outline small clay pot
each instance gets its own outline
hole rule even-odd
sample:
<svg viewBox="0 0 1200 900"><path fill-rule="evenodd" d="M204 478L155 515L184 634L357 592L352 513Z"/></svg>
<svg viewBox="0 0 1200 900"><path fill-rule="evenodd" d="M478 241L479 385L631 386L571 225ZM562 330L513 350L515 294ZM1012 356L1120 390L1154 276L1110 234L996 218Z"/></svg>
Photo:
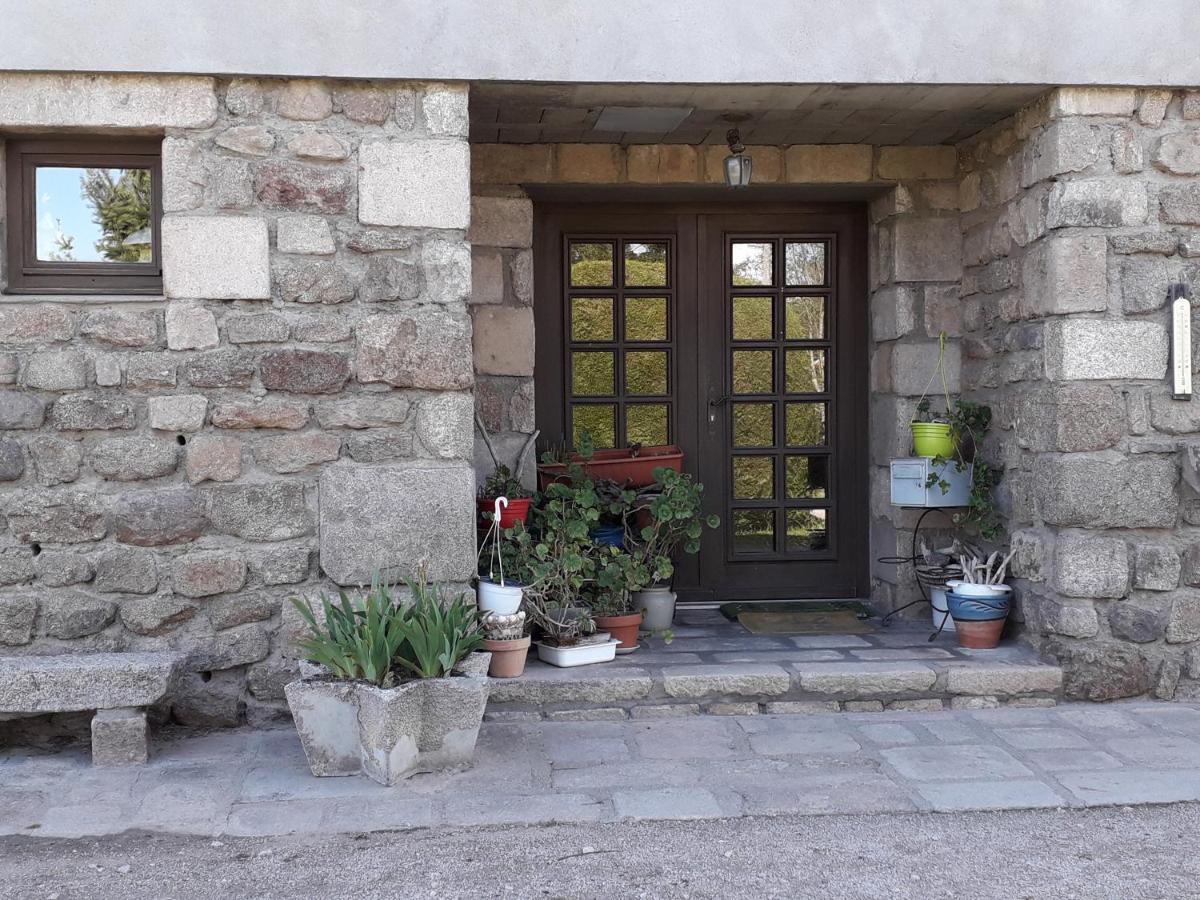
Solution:
<svg viewBox="0 0 1200 900"><path fill-rule="evenodd" d="M643 620L643 616L641 612L618 616L597 616L594 620L598 630L610 632L612 638L619 641L617 648L617 653L628 653L637 649L639 628Z"/></svg>
<svg viewBox="0 0 1200 900"><path fill-rule="evenodd" d="M523 673L531 640L528 635L518 639L504 640L484 639L484 649L492 654L488 671L489 676L496 678L515 678Z"/></svg>
<svg viewBox="0 0 1200 900"><path fill-rule="evenodd" d="M959 646L972 649L993 649L998 645L1007 620L1006 616L1002 618L978 621L954 619L956 634Z"/></svg>

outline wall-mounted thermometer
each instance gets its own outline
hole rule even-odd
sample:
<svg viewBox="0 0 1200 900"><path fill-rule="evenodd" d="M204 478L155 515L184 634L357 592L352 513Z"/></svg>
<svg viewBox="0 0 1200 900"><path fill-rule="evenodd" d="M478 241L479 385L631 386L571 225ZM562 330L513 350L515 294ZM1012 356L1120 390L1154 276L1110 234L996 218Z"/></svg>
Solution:
<svg viewBox="0 0 1200 900"><path fill-rule="evenodd" d="M1178 283L1169 286L1168 295L1172 319L1172 339L1171 356L1173 387L1172 397L1176 399L1190 400L1192 393L1191 303L1190 298L1190 290L1187 284Z"/></svg>

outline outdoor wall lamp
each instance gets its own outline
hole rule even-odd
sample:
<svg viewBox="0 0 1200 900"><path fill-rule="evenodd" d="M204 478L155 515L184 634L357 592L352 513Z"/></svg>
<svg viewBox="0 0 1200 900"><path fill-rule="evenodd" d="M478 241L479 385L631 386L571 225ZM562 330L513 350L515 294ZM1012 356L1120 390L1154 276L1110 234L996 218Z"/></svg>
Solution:
<svg viewBox="0 0 1200 900"><path fill-rule="evenodd" d="M752 169L752 158L744 153L745 148L741 141L738 128L731 128L726 135L731 155L727 156L724 161L725 179L728 186L733 187L743 187L750 184Z"/></svg>

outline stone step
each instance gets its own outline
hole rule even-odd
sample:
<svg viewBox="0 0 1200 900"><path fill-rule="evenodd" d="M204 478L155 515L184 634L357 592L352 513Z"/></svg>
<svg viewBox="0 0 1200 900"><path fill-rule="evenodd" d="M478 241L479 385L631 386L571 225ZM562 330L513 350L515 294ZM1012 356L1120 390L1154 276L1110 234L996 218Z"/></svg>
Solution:
<svg viewBox="0 0 1200 900"><path fill-rule="evenodd" d="M813 712L985 708L1000 706L1054 706L1062 691L1062 668L1042 661L1026 648L1006 648L969 657L877 660L807 661L804 651L762 651L771 661L694 662L688 652L640 651L610 663L560 670L532 659L520 679L492 680L487 717L492 720L656 718L695 714L809 713ZM738 655L753 658L754 651Z"/></svg>

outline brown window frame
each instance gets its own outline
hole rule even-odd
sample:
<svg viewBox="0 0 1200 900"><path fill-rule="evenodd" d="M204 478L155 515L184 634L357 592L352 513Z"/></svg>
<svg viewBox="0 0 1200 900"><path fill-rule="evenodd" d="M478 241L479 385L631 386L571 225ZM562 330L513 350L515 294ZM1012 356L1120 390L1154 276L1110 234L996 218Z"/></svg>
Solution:
<svg viewBox="0 0 1200 900"><path fill-rule="evenodd" d="M7 283L4 293L25 294L162 294L161 230L162 210L161 143L157 140L73 139L10 140L6 145L7 227ZM152 260L147 263L79 262L39 261L36 256L36 184L35 169L40 166L91 168L145 168L151 171Z"/></svg>

